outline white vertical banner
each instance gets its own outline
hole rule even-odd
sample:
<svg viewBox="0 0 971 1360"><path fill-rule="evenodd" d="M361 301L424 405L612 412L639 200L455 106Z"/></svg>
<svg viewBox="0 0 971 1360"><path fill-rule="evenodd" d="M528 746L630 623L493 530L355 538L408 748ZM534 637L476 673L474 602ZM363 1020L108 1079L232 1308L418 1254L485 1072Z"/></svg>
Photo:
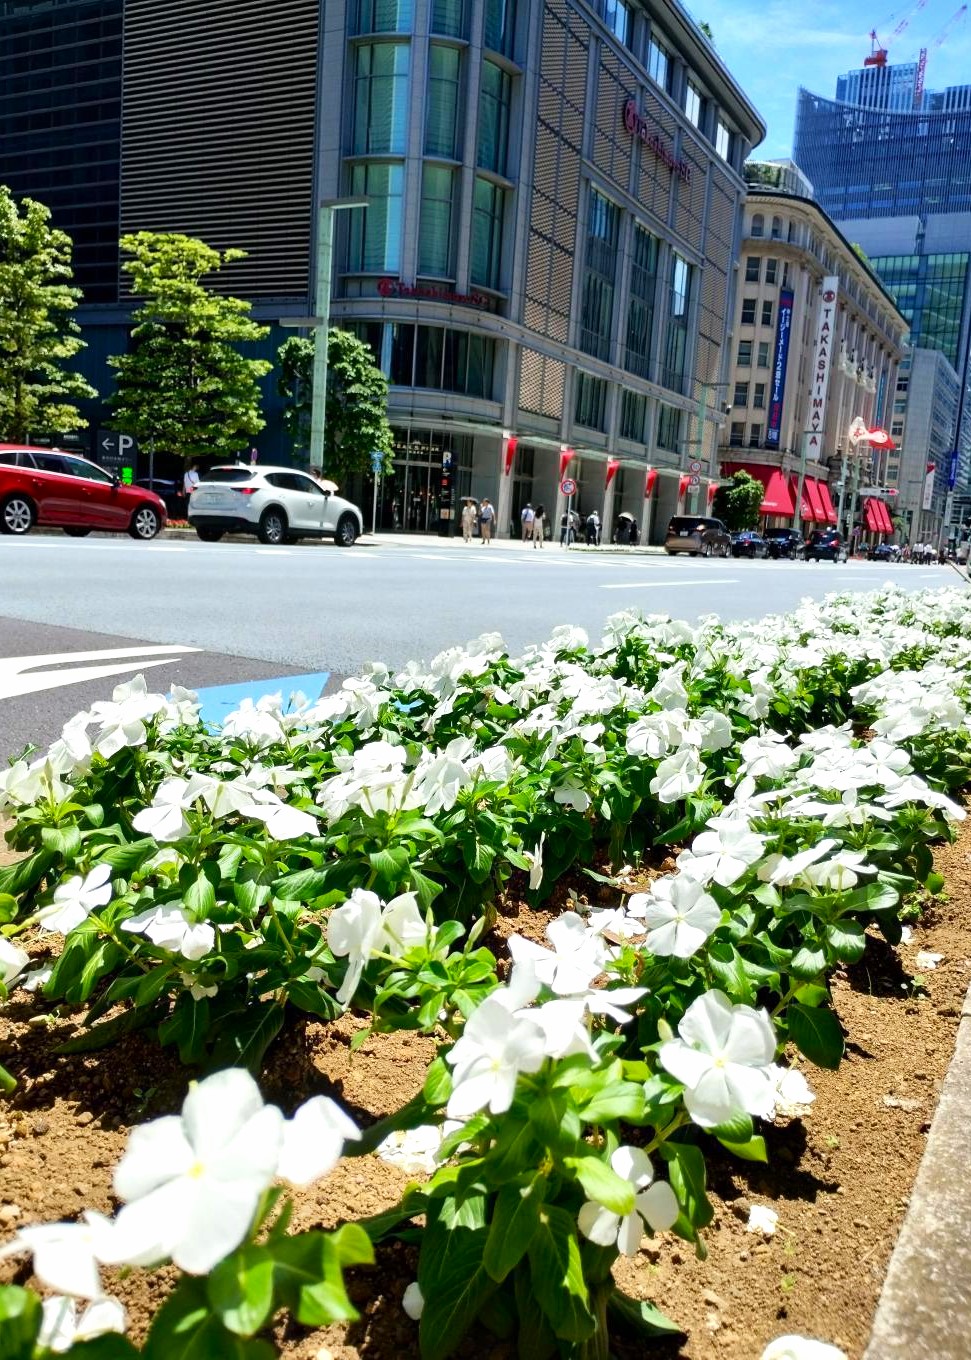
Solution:
<svg viewBox="0 0 971 1360"><path fill-rule="evenodd" d="M932 509L936 468L934 463L928 462L926 466L926 470L923 491L923 496L922 507L923 511L928 511Z"/></svg>
<svg viewBox="0 0 971 1360"><path fill-rule="evenodd" d="M822 462L826 407L836 324L838 285L839 281L837 276L827 276L822 281L812 362L808 419L807 460Z"/></svg>

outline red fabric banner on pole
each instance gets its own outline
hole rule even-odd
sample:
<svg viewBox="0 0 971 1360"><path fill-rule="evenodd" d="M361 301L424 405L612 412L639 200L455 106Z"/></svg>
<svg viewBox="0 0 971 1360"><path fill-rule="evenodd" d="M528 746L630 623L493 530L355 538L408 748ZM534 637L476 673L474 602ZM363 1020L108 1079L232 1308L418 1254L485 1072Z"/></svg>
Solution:
<svg viewBox="0 0 971 1360"><path fill-rule="evenodd" d="M504 464L504 473L507 477L510 473L518 445L518 438L515 436L508 436L505 441Z"/></svg>
<svg viewBox="0 0 971 1360"><path fill-rule="evenodd" d="M621 460L618 458L608 458L606 468L606 479L605 486L609 487L619 468Z"/></svg>
<svg viewBox="0 0 971 1360"><path fill-rule="evenodd" d="M559 466L559 479L562 480L566 470L575 455L573 449L566 446L561 447Z"/></svg>
<svg viewBox="0 0 971 1360"><path fill-rule="evenodd" d="M718 489L716 483L710 483L707 489L707 501L709 510L711 509Z"/></svg>
<svg viewBox="0 0 971 1360"><path fill-rule="evenodd" d="M645 483L644 499L647 500L651 498L659 474L656 468L651 467L647 469Z"/></svg>
<svg viewBox="0 0 971 1360"><path fill-rule="evenodd" d="M679 499L683 498L690 484L690 475L684 473L679 480Z"/></svg>

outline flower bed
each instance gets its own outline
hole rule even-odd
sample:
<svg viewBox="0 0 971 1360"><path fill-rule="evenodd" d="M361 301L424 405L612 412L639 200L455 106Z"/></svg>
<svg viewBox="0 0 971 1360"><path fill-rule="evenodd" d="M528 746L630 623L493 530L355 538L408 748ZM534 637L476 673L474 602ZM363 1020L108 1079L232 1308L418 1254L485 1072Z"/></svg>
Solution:
<svg viewBox="0 0 971 1360"><path fill-rule="evenodd" d="M20 861L0 873L3 966L14 1000L87 1007L84 1022L61 1052L77 1055L133 1041L161 1043L192 1070L221 1070L190 1093L181 1125L159 1120L135 1132L114 1179L121 1212L94 1227L19 1231L12 1248L31 1252L39 1281L96 1299L93 1326L109 1320L97 1267L173 1260L183 1275L149 1332L144 1353L172 1355L175 1334L222 1354L267 1355L266 1328L281 1309L309 1327L352 1315L340 1273L393 1237L420 1242L416 1287L408 1296L424 1357L453 1354L470 1328L486 1325L530 1354L606 1355L609 1334L670 1332L664 1296L637 1303L617 1290L618 1258L637 1255L644 1234L682 1237L702 1256L711 1213L705 1165L765 1161L767 1121L812 1105L806 1068L837 1069L845 1049L828 982L834 971L858 965L872 936L895 945L914 896L941 888L930 853L963 814L951 796L968 775L966 595L884 593L829 602L753 626L615 617L600 648L570 628L513 662L491 636L393 678L380 667L313 705L245 704L216 736L200 727L193 695L153 696L137 681L71 722L47 755L0 776ZM270 1045L283 1052L305 1016L326 1028L349 1004L379 1031L414 1032L432 1059L420 1094L360 1134L333 1103L316 1095L289 1119L263 1103L242 1067L260 1075ZM301 1184L369 1152L389 1139L421 1153L432 1172L391 1210L333 1234L290 1232L275 1180ZM512 933L505 958L492 927L514 897L535 908L588 881L602 904L552 914L544 942ZM30 1292L8 1288L0 1304L24 1331L23 1355L32 1355L40 1311ZM85 1284L48 1267L47 1257L86 1233ZM171 1174L138 1171L143 1147L154 1147ZM200 1124L213 1123L223 1142L196 1143ZM104 1355L134 1353L118 1338ZM677 863L657 872L669 846Z"/></svg>

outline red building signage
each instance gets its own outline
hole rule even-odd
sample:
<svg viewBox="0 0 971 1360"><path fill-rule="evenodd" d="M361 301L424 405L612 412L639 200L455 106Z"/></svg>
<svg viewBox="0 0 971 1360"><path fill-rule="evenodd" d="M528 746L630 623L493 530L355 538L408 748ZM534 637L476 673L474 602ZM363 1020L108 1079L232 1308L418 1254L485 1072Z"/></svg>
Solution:
<svg viewBox="0 0 971 1360"><path fill-rule="evenodd" d="M659 133L653 129L650 121L640 113L634 99L627 99L623 112L624 126L631 135L640 139L668 169L672 174L677 173L680 179L687 183L691 182L691 164L684 159L676 160L671 147L663 141Z"/></svg>
<svg viewBox="0 0 971 1360"><path fill-rule="evenodd" d="M386 298L394 298L428 300L479 307L488 307L492 300L488 295L477 292L462 294L441 286L430 284L407 285L395 278L381 278L376 285L380 296Z"/></svg>

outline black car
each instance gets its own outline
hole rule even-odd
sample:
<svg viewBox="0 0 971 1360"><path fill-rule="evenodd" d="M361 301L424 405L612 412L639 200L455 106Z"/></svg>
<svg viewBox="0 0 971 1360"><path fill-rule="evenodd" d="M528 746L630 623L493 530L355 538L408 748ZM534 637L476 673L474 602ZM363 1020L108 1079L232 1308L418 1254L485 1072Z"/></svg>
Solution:
<svg viewBox="0 0 971 1360"><path fill-rule="evenodd" d="M767 530L764 537L768 556L774 559L796 559L802 557L803 551L803 540L801 534L796 530L789 528L774 528Z"/></svg>
<svg viewBox="0 0 971 1360"><path fill-rule="evenodd" d="M169 479L151 478L139 478L135 484L152 491L161 498L165 504L167 513L170 519L184 519L186 515L186 503L181 491L181 483Z"/></svg>
<svg viewBox="0 0 971 1360"><path fill-rule="evenodd" d="M733 557L764 558L767 554L766 542L760 534L754 531L746 530L731 534L732 553Z"/></svg>
<svg viewBox="0 0 971 1360"><path fill-rule="evenodd" d="M805 544L805 556L807 561L821 561L825 560L838 562L843 554L843 540L839 533L831 529L813 531Z"/></svg>
<svg viewBox="0 0 971 1360"><path fill-rule="evenodd" d="M896 561L899 557L899 548L885 543L881 543L870 548L868 552L868 556L870 560L881 561Z"/></svg>

